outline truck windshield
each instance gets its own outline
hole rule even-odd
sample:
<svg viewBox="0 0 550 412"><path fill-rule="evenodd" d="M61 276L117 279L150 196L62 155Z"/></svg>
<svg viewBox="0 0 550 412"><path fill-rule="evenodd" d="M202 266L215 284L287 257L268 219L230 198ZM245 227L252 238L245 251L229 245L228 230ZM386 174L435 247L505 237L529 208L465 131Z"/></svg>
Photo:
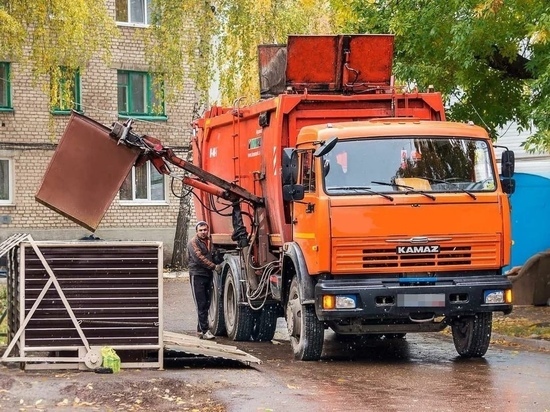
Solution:
<svg viewBox="0 0 550 412"><path fill-rule="evenodd" d="M422 137L372 139L340 140L332 151L322 158L325 190L327 194L342 195L357 195L359 186L366 188L364 194L407 192L459 192L466 193L475 198L471 192L494 191L496 187L496 179L492 164L490 147L486 141L475 139L440 137L427 138Z"/></svg>

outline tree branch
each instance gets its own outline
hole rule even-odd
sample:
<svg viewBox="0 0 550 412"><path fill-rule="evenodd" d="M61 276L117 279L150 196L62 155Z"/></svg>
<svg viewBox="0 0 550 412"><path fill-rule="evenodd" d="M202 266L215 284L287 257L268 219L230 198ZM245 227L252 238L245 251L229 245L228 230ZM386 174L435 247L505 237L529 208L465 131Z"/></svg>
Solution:
<svg viewBox="0 0 550 412"><path fill-rule="evenodd" d="M533 74L525 67L530 60L518 54L517 54L515 59L511 60L509 57L503 56L497 46L493 46L493 54L487 58L487 62L490 67L496 70L503 72L505 76L522 80L534 78Z"/></svg>

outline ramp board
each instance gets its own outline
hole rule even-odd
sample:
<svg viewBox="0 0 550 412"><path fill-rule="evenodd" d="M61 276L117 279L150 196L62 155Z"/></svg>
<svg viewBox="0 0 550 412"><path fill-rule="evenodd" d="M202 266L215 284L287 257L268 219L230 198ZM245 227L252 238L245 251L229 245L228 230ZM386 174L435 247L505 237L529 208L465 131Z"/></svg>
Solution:
<svg viewBox="0 0 550 412"><path fill-rule="evenodd" d="M261 360L245 352L240 350L234 346L225 345L215 342L206 340L202 340L197 337L172 332L164 331L163 334L164 348L170 350L181 351L188 354L199 355L238 361L247 365L253 363L260 364Z"/></svg>

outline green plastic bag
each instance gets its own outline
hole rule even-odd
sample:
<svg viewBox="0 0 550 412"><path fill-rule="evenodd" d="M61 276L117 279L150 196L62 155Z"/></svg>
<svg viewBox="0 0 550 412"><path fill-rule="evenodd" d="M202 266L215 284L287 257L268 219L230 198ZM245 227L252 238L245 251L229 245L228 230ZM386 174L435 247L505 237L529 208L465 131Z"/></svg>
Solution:
<svg viewBox="0 0 550 412"><path fill-rule="evenodd" d="M112 369L113 372L120 372L120 366L121 362L120 358L113 348L109 347L102 347L101 352L103 359L103 367Z"/></svg>

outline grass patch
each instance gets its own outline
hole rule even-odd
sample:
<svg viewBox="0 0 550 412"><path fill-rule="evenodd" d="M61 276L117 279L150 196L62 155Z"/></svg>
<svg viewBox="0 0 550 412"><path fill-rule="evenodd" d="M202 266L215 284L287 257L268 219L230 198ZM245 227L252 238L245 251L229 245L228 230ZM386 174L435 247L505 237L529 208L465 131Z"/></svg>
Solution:
<svg viewBox="0 0 550 412"><path fill-rule="evenodd" d="M525 318L510 318L505 317L493 319L493 326L492 328L493 332L504 335L525 338L532 338L548 340L550 341L550 322L541 322L537 323Z"/></svg>

